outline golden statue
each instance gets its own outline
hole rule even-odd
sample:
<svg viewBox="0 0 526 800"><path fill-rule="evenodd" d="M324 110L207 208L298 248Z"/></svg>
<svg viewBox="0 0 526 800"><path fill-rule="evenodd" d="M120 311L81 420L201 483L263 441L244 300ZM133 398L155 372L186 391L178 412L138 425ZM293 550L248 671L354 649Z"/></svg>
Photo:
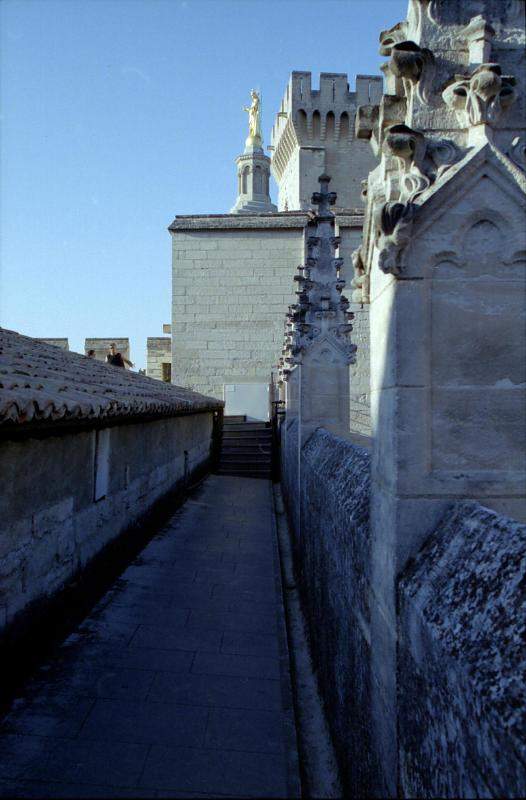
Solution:
<svg viewBox="0 0 526 800"><path fill-rule="evenodd" d="M243 110L248 113L249 121L249 136L248 136L245 144L260 147L262 143L261 124L260 116L261 114L261 105L260 96L256 90L252 90L251 95L252 101L250 107L243 107Z"/></svg>

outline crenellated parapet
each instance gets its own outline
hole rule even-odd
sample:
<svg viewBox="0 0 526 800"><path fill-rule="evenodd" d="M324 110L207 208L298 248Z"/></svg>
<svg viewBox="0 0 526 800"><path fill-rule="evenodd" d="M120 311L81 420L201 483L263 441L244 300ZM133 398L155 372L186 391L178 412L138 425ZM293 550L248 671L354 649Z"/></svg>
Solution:
<svg viewBox="0 0 526 800"><path fill-rule="evenodd" d="M363 143L355 141L354 128L356 109L359 105L379 102L382 94L382 78L378 76L357 76L355 92L350 90L347 73L321 73L318 90L313 87L311 72L292 72L271 133L272 172L280 188L280 210L308 209L319 173L330 169L338 194L341 207L355 207L361 205L359 182L374 165L374 159L363 147Z"/></svg>
<svg viewBox="0 0 526 800"><path fill-rule="evenodd" d="M342 147L353 135L352 127L347 124L354 116L357 106L372 101L379 101L382 93L382 80L380 76L356 76L356 91L350 91L347 73L321 73L319 90L312 88L312 73L293 71L291 76L273 127L271 137L271 146L277 151L289 119L295 127L299 144L310 144L327 140L341 141Z"/></svg>

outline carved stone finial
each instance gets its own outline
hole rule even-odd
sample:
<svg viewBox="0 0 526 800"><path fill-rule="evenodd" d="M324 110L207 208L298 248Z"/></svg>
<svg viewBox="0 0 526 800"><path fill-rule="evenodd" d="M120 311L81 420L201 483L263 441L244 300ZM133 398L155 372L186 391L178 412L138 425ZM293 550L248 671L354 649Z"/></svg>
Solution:
<svg viewBox="0 0 526 800"><path fill-rule="evenodd" d="M400 275L401 271L400 260L401 253L409 241L411 232L415 206L411 203L404 204L400 203L386 203L375 210L376 223L376 243L379 250L379 267L385 273Z"/></svg>
<svg viewBox="0 0 526 800"><path fill-rule="evenodd" d="M513 140L507 153L512 162L522 170L526 171L526 136L516 136Z"/></svg>
<svg viewBox="0 0 526 800"><path fill-rule="evenodd" d="M387 45L383 39L381 53L390 56L390 60L387 65L387 72L402 82L404 95L410 100L414 89L422 100L427 102L429 98L429 91L435 71L435 60L432 52L426 48L422 48L412 40L390 42L389 38Z"/></svg>
<svg viewBox="0 0 526 800"><path fill-rule="evenodd" d="M482 124L491 125L497 123L504 111L511 106L516 98L516 94L514 88L516 81L513 76L503 76L500 65L495 63L483 63L474 70L471 75L457 75L443 91L442 96L447 105L454 110L461 125L468 128Z"/></svg>
<svg viewBox="0 0 526 800"><path fill-rule="evenodd" d="M337 197L336 193L328 191L328 186L331 180L330 176L323 174L319 178L320 188L320 192L314 192L312 196L312 203L318 206L318 212L317 216L326 217L332 217L333 215L330 210L330 206L335 204Z"/></svg>
<svg viewBox="0 0 526 800"><path fill-rule="evenodd" d="M291 325L286 330L284 350L287 354L282 363L282 374L285 381L288 376L285 366L288 370L298 364L305 364L306 356L325 361L325 350L330 353L331 363L349 364L354 361L356 346L349 341L349 334L352 328L349 321L352 317L347 310L350 302L341 294L345 284L340 272L343 260L335 255L341 240L334 233L335 217L329 208L336 202L336 193L328 191L330 177L324 174L319 177L320 191L313 194L312 200L318 207L318 213L314 215L308 226L306 264L299 267L295 280L298 285L298 303L291 310L290 318Z"/></svg>
<svg viewBox="0 0 526 800"><path fill-rule="evenodd" d="M491 42L495 34L494 28L486 21L482 15L477 15L471 19L469 23L464 30L465 37L468 43L469 51L469 60L471 64L480 64L488 62L491 56Z"/></svg>
<svg viewBox="0 0 526 800"><path fill-rule="evenodd" d="M403 202L411 202L430 185L431 181L425 171L424 160L426 153L426 141L422 133L414 130L405 125L394 125L387 130L384 142L384 150L397 158L400 166L399 185L399 199Z"/></svg>

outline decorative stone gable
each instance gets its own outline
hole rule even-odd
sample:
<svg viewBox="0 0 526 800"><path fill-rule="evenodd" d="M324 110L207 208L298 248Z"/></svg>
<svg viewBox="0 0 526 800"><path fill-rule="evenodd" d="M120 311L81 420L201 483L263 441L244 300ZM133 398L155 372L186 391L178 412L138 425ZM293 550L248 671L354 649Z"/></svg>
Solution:
<svg viewBox="0 0 526 800"><path fill-rule="evenodd" d="M390 59L384 66L387 92L378 105L366 105L357 109L356 136L370 140L374 152L381 157L381 164L370 175L366 191L367 207L363 247L354 259L353 301L369 302L369 275L374 261L385 272L399 275L401 252L411 239L415 214L435 189L448 180L448 171L458 163L467 164L480 147L490 142L522 170L525 165L524 112L524 3L513 0L480 0L462 3L458 0L411 0L408 19L380 34L380 53Z"/></svg>
<svg viewBox="0 0 526 800"><path fill-rule="evenodd" d="M353 301L370 305L372 465L371 476L371 584L371 722L374 759L380 776L376 796L397 796L397 705L398 701L396 581L452 501L467 499L520 520L526 518L524 451L526 447L526 362L524 350L524 301L526 294L526 199L525 152L524 3L513 0L411 0L407 20L380 34L380 53L389 59L384 66L386 94L377 105L369 104L357 110L357 137L369 140L381 163L367 178L363 245L354 255Z"/></svg>

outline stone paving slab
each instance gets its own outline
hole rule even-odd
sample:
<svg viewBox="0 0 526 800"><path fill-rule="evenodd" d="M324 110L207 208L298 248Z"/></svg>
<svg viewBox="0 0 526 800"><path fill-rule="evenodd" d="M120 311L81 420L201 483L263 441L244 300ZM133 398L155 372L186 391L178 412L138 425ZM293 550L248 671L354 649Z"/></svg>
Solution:
<svg viewBox="0 0 526 800"><path fill-rule="evenodd" d="M300 791L285 628L270 483L264 480L212 475L174 516L114 584L91 613L30 682L0 726L0 797L298 797Z"/></svg>

